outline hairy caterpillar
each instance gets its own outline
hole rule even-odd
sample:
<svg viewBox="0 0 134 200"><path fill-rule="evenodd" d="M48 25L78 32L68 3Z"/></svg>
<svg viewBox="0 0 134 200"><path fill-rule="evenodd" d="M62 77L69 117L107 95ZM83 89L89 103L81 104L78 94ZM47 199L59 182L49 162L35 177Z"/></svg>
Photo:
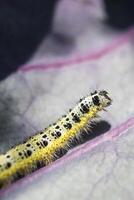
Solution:
<svg viewBox="0 0 134 200"><path fill-rule="evenodd" d="M64 116L55 123L51 125L47 128L39 133L35 135L30 138L25 142L11 149L5 154L0 155L0 188L2 188L21 178L46 165L47 165L60 157L66 153L71 147L72 142L79 140L83 130L88 127L89 123L93 119L97 116L98 111L104 110L106 107L110 105L112 101L109 95L106 91L98 91L100 92L95 91L95 92L79 101L75 108L71 110Z"/></svg>

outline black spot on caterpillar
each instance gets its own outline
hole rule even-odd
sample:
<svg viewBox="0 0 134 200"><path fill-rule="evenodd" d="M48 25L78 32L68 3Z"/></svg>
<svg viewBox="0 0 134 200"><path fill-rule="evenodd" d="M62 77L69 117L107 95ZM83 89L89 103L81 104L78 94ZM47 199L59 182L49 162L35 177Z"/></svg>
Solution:
<svg viewBox="0 0 134 200"><path fill-rule="evenodd" d="M62 156L66 153L73 147L77 144L82 143L84 140L81 138L87 138L87 134L91 140L93 136L93 132L87 132L89 126L96 117L99 111L103 110L113 102L106 91L102 91L98 92L96 91L88 96L82 99L74 108L69 110L69 112L55 123L51 125L43 131L31 137L23 143L11 149L5 154L0 155L0 187L2 188L29 174L38 169L49 164Z"/></svg>

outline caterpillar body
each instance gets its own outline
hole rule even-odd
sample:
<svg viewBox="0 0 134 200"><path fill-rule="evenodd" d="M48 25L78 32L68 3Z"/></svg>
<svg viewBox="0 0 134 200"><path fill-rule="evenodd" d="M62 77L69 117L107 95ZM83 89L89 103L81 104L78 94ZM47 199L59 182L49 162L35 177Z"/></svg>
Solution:
<svg viewBox="0 0 134 200"><path fill-rule="evenodd" d="M83 129L85 129L89 124L97 115L99 111L103 110L113 102L109 96L108 92L104 91L98 91L100 92L95 91L88 96L80 100L76 106L76 107L71 110L65 115L55 123L49 126L49 127L33 136L26 141L22 144L18 145L10 150L4 154L0 154L0 188L2 188L29 174L38 169L49 164L63 155L71 148L71 143L74 141L79 140Z"/></svg>

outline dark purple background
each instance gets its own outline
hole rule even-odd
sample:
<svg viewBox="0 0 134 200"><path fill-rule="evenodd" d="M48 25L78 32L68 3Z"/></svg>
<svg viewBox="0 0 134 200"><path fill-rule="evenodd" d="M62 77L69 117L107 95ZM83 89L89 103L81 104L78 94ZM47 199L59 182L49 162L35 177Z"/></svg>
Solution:
<svg viewBox="0 0 134 200"><path fill-rule="evenodd" d="M13 71L14 71L22 64L26 62L35 50L37 46L48 33L51 28L51 24L53 16L53 12L56 4L58 0L26 0L28 1L20 0L1 0L0 3L0 81L4 78ZM133 0L104 0L105 4L106 11L109 16L108 23L117 28L126 28L132 25L134 21L134 4Z"/></svg>

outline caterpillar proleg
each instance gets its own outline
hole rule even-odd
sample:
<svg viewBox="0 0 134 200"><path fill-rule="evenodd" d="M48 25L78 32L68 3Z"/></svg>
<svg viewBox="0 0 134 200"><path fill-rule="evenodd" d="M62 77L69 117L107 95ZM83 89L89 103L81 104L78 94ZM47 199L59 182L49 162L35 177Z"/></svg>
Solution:
<svg viewBox="0 0 134 200"><path fill-rule="evenodd" d="M71 145L73 141L77 141L81 136L82 131L88 127L92 121L97 115L99 111L103 110L110 105L112 101L107 91L98 91L100 92L95 91L88 96L80 100L76 106L72 109L65 115L55 123L51 125L47 128L31 137L25 142L21 144L16 146L5 153L0 155L0 189L31 173L40 168L49 164L55 160L62 156L71 149Z"/></svg>

